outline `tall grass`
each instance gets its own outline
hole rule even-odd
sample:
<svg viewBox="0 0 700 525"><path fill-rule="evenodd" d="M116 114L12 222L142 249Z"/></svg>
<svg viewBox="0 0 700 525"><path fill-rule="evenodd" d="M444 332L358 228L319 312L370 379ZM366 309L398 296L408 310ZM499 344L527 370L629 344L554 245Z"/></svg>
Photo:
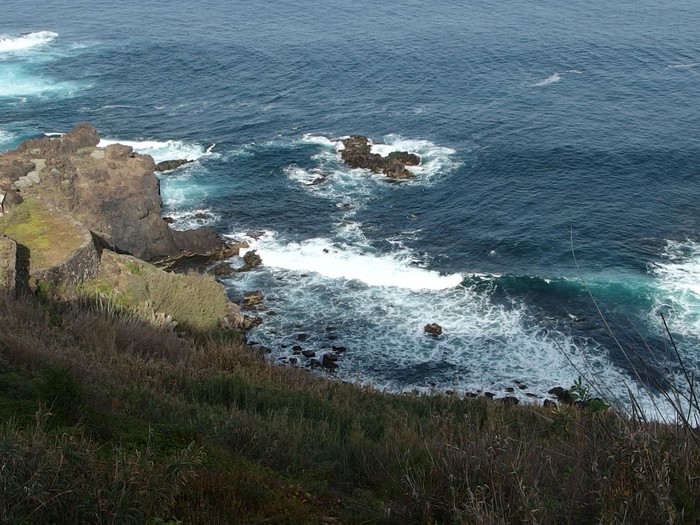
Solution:
<svg viewBox="0 0 700 525"><path fill-rule="evenodd" d="M456 396L391 395L367 388L323 380L301 370L273 366L240 343L180 335L102 306L79 304L57 307L27 299L0 303L0 351L8 366L38 379L46 365L66 369L79 384L83 418L68 422L89 450L126 450L145 458L149 447L159 468L146 483L166 491L166 506L136 505L140 516L176 518L188 523L420 523L570 523L696 523L700 518L700 447L682 426L630 419L615 412L564 406L555 409L533 406L510 406L483 398L461 399ZM190 447L204 451L201 467L193 466L179 490L167 476L171 456ZM113 498L108 515L119 508L118 492L108 492L109 480L98 478L91 482ZM132 471L146 477L134 455ZM63 442L46 442L45 446L58 452ZM30 502L21 511L26 517L35 509ZM57 489L55 506L65 497ZM86 480L78 469L71 476ZM122 464L114 458L104 465Z"/></svg>

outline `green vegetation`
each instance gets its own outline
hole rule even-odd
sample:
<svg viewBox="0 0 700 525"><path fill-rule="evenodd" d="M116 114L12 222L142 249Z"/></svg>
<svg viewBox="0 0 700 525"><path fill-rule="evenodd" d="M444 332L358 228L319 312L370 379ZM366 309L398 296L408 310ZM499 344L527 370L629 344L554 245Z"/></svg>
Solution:
<svg viewBox="0 0 700 525"><path fill-rule="evenodd" d="M216 331L219 326L219 320L227 315L228 304L226 295L221 286L213 277L193 273L185 275L166 272L152 265L131 256L118 254L106 250L102 253L99 276L82 286L82 292L90 296L100 296L108 299L114 304L140 314L144 318L164 324L177 325L186 330L202 333Z"/></svg>
<svg viewBox="0 0 700 525"><path fill-rule="evenodd" d="M31 254L30 263L33 269L48 268L62 261L83 243L84 239L79 230L64 218L48 210L33 198L28 198L21 204L14 207L5 215L0 218L0 232L28 248Z"/></svg>
<svg viewBox="0 0 700 525"><path fill-rule="evenodd" d="M0 523L232 523L343 524L670 523L697 523L700 518L700 454L696 430L685 427L627 421L608 411L566 407L509 406L494 401L443 396L389 395L367 388L323 380L298 369L274 367L239 343L174 332L171 327L151 324L103 300L59 304L29 298L0 302ZM591 397L581 381L573 391L582 399ZM146 276L149 267L138 265Z"/></svg>

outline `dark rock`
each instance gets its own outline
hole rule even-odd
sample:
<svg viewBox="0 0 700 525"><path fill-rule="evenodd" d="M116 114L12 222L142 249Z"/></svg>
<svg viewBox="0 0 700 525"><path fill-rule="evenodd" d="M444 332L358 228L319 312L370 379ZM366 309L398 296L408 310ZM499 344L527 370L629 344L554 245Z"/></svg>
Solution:
<svg viewBox="0 0 700 525"><path fill-rule="evenodd" d="M533 398L537 397L537 395L531 392L527 392L525 395L528 397Z"/></svg>
<svg viewBox="0 0 700 525"><path fill-rule="evenodd" d="M551 395L553 395L560 401L567 404L572 404L573 400L569 391L560 386L551 389L547 392Z"/></svg>
<svg viewBox="0 0 700 525"><path fill-rule="evenodd" d="M195 214L195 218L201 220L205 220L210 218L210 215L207 214L202 212L198 212L196 213Z"/></svg>
<svg viewBox="0 0 700 525"><path fill-rule="evenodd" d="M347 348L342 346L338 346L332 345L331 347L333 351L340 353L348 351L347 350Z"/></svg>
<svg viewBox="0 0 700 525"><path fill-rule="evenodd" d="M473 392L466 392L464 395L465 398L474 398L478 397L478 394Z"/></svg>
<svg viewBox="0 0 700 525"><path fill-rule="evenodd" d="M296 339L299 341L307 341L309 337L309 335L305 333L300 333L296 335Z"/></svg>
<svg viewBox="0 0 700 525"><path fill-rule="evenodd" d="M547 399L545 399L543 403L543 407L546 408L554 409L557 408L557 403L551 400Z"/></svg>
<svg viewBox="0 0 700 525"><path fill-rule="evenodd" d="M446 390L445 393L445 395L450 396L454 395L454 391L452 390Z"/></svg>
<svg viewBox="0 0 700 525"><path fill-rule="evenodd" d="M516 397L512 396L504 396L506 397L500 398L496 401L501 401L504 405L509 406L513 406L519 404L519 401Z"/></svg>
<svg viewBox="0 0 700 525"><path fill-rule="evenodd" d="M252 308L260 303L264 298L264 294L260 291L253 291L244 293L243 303L243 307L248 309Z"/></svg>
<svg viewBox="0 0 700 525"><path fill-rule="evenodd" d="M510 393L516 392L514 391L516 390L512 387L507 387L505 390Z"/></svg>
<svg viewBox="0 0 700 525"><path fill-rule="evenodd" d="M318 367L319 367L323 364L317 359L310 359L308 362L309 366L313 368Z"/></svg>
<svg viewBox="0 0 700 525"><path fill-rule="evenodd" d="M295 353L298 352L302 352L303 348L302 346L298 345L294 345L292 348Z"/></svg>
<svg viewBox="0 0 700 525"><path fill-rule="evenodd" d="M435 323L429 323L431 324L427 324L424 328L424 332L435 336L440 336L443 332L442 328L439 324Z"/></svg>
<svg viewBox="0 0 700 525"><path fill-rule="evenodd" d="M206 272L211 275L220 276L224 276L231 275L237 271L233 268L232 268L230 264L223 262L225 263L220 263L213 267Z"/></svg>
<svg viewBox="0 0 700 525"><path fill-rule="evenodd" d="M385 157L371 152L371 144L368 138L360 135L356 135L342 141L345 148L341 151L341 158L348 165L353 168L361 168L370 170L376 173L383 173L389 178L398 180L412 178L413 174L405 168L408 166L416 166L420 164L420 159L417 155L407 152L393 152Z"/></svg>
<svg viewBox="0 0 700 525"><path fill-rule="evenodd" d="M323 355L322 360L322 367L330 369L334 369L338 368L337 359L338 361L338 356L328 353Z"/></svg>
<svg viewBox="0 0 700 525"><path fill-rule="evenodd" d="M487 398L492 399L495 397L495 394L489 391L483 393L483 396Z"/></svg>
<svg viewBox="0 0 700 525"><path fill-rule="evenodd" d="M298 361L298 359L293 357L291 358L289 358L289 363L293 365L296 365Z"/></svg>
<svg viewBox="0 0 700 525"><path fill-rule="evenodd" d="M171 224L175 222L175 219L171 217L167 216L162 218L167 224Z"/></svg>
<svg viewBox="0 0 700 525"><path fill-rule="evenodd" d="M168 160L160 162L155 166L155 172L161 172L170 171L178 168L185 164L190 163L190 160L182 159L175 160Z"/></svg>
<svg viewBox="0 0 700 525"><path fill-rule="evenodd" d="M260 256L256 253L255 249L250 251L246 252L244 256L243 255L244 266L237 271L241 272L248 271L262 264L262 260Z"/></svg>
<svg viewBox="0 0 700 525"><path fill-rule="evenodd" d="M266 312L268 316L276 316L278 312L270 310Z"/></svg>
<svg viewBox="0 0 700 525"><path fill-rule="evenodd" d="M303 355L303 356L308 358L312 358L316 356L316 353L312 350L305 350L300 353Z"/></svg>

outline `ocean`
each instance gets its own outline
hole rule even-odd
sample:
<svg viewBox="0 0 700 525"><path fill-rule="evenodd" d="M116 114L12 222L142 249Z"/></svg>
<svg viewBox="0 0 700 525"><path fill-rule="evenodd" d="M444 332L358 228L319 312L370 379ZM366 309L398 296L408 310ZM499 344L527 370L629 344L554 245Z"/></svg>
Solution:
<svg viewBox="0 0 700 525"><path fill-rule="evenodd" d="M28 138L67 131L79 122L91 122L106 141L126 142L157 161L185 157L195 162L160 176L165 210L179 230L207 224L229 239L247 238L263 259L263 267L223 279L232 300L240 301L245 291L262 290L265 296L264 323L248 336L272 349L271 360L306 367L306 358L293 354L295 344L320 354L343 346L336 372L313 372L394 391L487 392L541 402L553 386L570 386L580 376L607 400L629 408L628 389L653 416L666 414L663 384L683 385L683 375L660 316L664 315L686 367L693 373L700 367L700 31L700 3L688 0L589 1L437 2L274 2L222 1L124 2L4 0L0 16L0 152ZM404 149L422 157L411 181L397 183L340 162L338 139L356 134L368 135L381 153ZM445 333L435 338L422 332L427 323L440 323ZM321 175L326 183L310 184Z"/></svg>

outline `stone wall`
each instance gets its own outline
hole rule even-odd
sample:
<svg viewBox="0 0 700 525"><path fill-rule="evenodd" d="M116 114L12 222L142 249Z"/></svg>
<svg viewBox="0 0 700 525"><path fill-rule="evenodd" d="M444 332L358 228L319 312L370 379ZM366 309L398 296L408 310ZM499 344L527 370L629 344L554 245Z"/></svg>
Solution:
<svg viewBox="0 0 700 525"><path fill-rule="evenodd" d="M12 239L0 234L0 295L8 294L14 296L16 292L16 276L17 248L16 244Z"/></svg>
<svg viewBox="0 0 700 525"><path fill-rule="evenodd" d="M85 242L65 259L58 264L51 267L31 271L31 277L40 282L47 282L56 286L66 285L71 286L77 285L82 283L97 276L99 269L99 256L91 235L88 232L88 237Z"/></svg>

